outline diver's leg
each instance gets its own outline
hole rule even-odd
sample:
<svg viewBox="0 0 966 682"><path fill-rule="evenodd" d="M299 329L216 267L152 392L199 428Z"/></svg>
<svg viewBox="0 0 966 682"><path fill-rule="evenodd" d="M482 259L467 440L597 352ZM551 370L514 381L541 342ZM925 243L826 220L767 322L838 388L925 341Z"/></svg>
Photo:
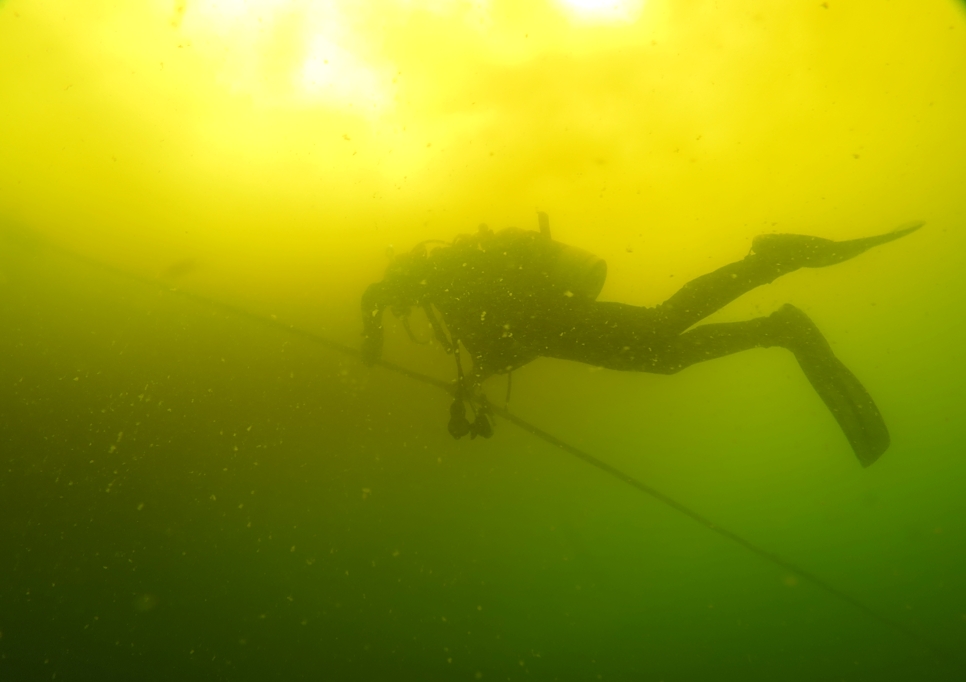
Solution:
<svg viewBox="0 0 966 682"><path fill-rule="evenodd" d="M690 281L665 302L656 308L658 322L665 333L680 333L750 290L803 267L824 267L848 260L875 246L903 237L922 226L917 222L893 232L866 238L838 242L831 240L803 235L783 234L760 235L754 239L751 252L743 259Z"/></svg>
<svg viewBox="0 0 966 682"><path fill-rule="evenodd" d="M872 399L858 380L835 356L822 334L807 316L795 307L787 305L769 316L740 322L701 325L680 334L665 334L657 310L610 302L597 302L545 310L540 320L534 320L527 330L528 342L535 355L571 360L615 370L673 374L693 364L754 348L780 346L792 351L810 382L835 417L863 465L867 466L876 460L889 445L888 431Z"/></svg>
<svg viewBox="0 0 966 682"><path fill-rule="evenodd" d="M781 263L759 256L753 251L742 260L725 266L688 282L666 301L655 308L657 313L656 320L662 332L668 334L679 334L703 319L754 288L771 282L780 276L799 268L783 268Z"/></svg>
<svg viewBox="0 0 966 682"><path fill-rule="evenodd" d="M890 442L888 430L872 398L851 371L835 356L826 340L814 324L803 312L791 305L787 305L767 317L741 322L702 325L665 341L642 369L649 372L674 373L692 364L756 347L783 347L793 352L805 375L837 421L863 466L871 465L888 447Z"/></svg>

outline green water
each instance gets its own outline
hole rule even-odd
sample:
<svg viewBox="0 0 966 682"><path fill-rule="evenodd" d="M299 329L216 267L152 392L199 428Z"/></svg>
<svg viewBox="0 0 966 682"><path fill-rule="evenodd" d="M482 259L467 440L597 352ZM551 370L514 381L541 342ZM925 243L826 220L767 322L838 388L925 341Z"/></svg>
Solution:
<svg viewBox="0 0 966 682"><path fill-rule="evenodd" d="M622 3L256 2L60 3L0 1L0 680L416 680L938 682L966 679L966 361L966 128L966 12L955 1L787 3L654 0ZM725 535L498 416L493 439L455 440L446 432L451 396L430 383L359 361L361 294L396 255L427 239L449 240L478 226L537 228L535 210L548 211L554 238L602 256L610 272L600 300L655 306L691 279L744 256L757 233L798 232L838 239L866 236L924 219L923 230L834 267L796 272L744 296L710 318L715 322L747 320L791 303L806 311L874 397L892 434L892 446L865 470L790 354L779 348L751 350L667 376L615 372L544 357L514 372L509 412L723 527ZM452 361L437 343L412 344L399 322L387 315L385 359L445 383L455 379ZM483 388L502 409L507 379L495 376ZM412 331L422 340L433 332L417 314Z"/></svg>
<svg viewBox="0 0 966 682"><path fill-rule="evenodd" d="M961 679L935 653L634 490L502 421L492 441L453 441L446 432L447 394L381 369L371 369L311 341L172 292L165 287L119 277L35 245L7 247L3 293L3 591L0 591L0 665L5 679ZM862 471L806 383L794 381L800 395L786 395L761 369L791 374L786 357L736 359L673 378L595 374L569 377L584 391L567 390L568 377L587 370L548 361L516 374L512 408L808 569L957 659L965 633L959 431L952 363L946 376L933 369L928 380L939 396L904 400L901 385L890 393L896 445L872 469ZM962 327L938 326L932 349L951 343ZM759 382L741 389L739 401L723 389L733 383ZM617 391L622 408L601 410Z"/></svg>

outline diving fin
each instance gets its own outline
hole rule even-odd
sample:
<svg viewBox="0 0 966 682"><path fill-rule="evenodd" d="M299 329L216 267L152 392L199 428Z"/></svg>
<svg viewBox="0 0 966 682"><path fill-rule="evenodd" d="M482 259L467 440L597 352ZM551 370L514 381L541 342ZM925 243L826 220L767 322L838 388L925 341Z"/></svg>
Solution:
<svg viewBox="0 0 966 682"><path fill-rule="evenodd" d="M794 234L766 234L755 237L752 244L752 253L757 256L780 263L790 271L800 267L818 268L833 265L849 260L874 247L890 242L908 235L922 227L923 222L914 222L901 227L891 232L870 237L841 241L835 241L818 237Z"/></svg>
<svg viewBox="0 0 966 682"><path fill-rule="evenodd" d="M796 341L786 345L794 354L801 368L813 387L835 418L863 467L869 467L890 447L890 436L886 425L872 398L858 379L834 354L829 344L805 313L794 306L786 304L770 317L795 333L791 337Z"/></svg>
<svg viewBox="0 0 966 682"><path fill-rule="evenodd" d="M871 466L888 448L891 441L887 427L873 399L852 372L839 360L832 355L822 358L796 354L800 366L816 391L835 418L863 467Z"/></svg>

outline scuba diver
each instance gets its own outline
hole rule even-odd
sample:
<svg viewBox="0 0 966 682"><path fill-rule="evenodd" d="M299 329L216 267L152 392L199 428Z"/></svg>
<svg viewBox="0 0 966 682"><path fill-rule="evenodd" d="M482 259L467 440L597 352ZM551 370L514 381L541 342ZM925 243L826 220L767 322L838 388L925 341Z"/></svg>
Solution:
<svg viewBox="0 0 966 682"><path fill-rule="evenodd" d="M509 373L541 356L565 359L616 370L674 374L693 364L758 347L782 347L792 352L812 386L832 413L863 467L871 465L888 448L891 436L871 396L849 369L838 359L817 327L805 313L788 303L767 316L739 322L694 325L748 291L798 269L824 267L846 261L875 246L906 236L923 225L916 223L882 235L840 242L796 234L766 234L755 237L747 257L690 281L662 304L651 308L597 300L608 272L604 261L588 252L551 240L547 215L539 212L540 232L509 228L494 233L483 224L475 235L459 235L451 244L434 247L425 242L391 263L383 280L368 287L361 300L364 323L362 358L370 366L380 359L383 343L383 313L388 307L402 322L413 341L407 317L414 308L423 308L438 341L456 358L458 377L448 430L454 437L492 435L486 400L479 392L480 383L494 374ZM461 346L472 356L472 374L468 383L460 359ZM465 401L476 411L473 423L466 420Z"/></svg>

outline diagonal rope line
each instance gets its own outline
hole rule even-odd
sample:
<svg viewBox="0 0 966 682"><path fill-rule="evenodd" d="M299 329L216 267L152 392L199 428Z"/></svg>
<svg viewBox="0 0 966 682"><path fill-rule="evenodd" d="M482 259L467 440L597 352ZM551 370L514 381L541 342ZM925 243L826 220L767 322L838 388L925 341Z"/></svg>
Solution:
<svg viewBox="0 0 966 682"><path fill-rule="evenodd" d="M617 468L592 455L569 444L501 408L491 405L490 410L536 437L582 460L682 514L713 532L718 534L771 563L789 571L841 601L848 604L868 617L892 629L930 652L940 659L947 660L947 654L937 651L917 633L900 623L880 614L857 599L809 571L759 546L740 535L717 524L705 516Z"/></svg>
<svg viewBox="0 0 966 682"><path fill-rule="evenodd" d="M496 405L488 404L489 410L524 431L554 447L579 459L665 505L768 562L794 574L827 594L900 635L929 654L952 671L962 674L965 668L958 657L924 638L920 633L878 612L851 595L809 571L761 547L740 535L717 524L707 517L608 463L566 442ZM191 292L169 287L156 280L134 274L47 242L42 242L46 249L117 277L134 281L146 286L158 288L185 299L267 327L283 331L344 355L362 359L360 350L332 340L318 334ZM453 396L456 392L456 384L414 371L395 363L381 359L374 364L418 382L436 387Z"/></svg>

